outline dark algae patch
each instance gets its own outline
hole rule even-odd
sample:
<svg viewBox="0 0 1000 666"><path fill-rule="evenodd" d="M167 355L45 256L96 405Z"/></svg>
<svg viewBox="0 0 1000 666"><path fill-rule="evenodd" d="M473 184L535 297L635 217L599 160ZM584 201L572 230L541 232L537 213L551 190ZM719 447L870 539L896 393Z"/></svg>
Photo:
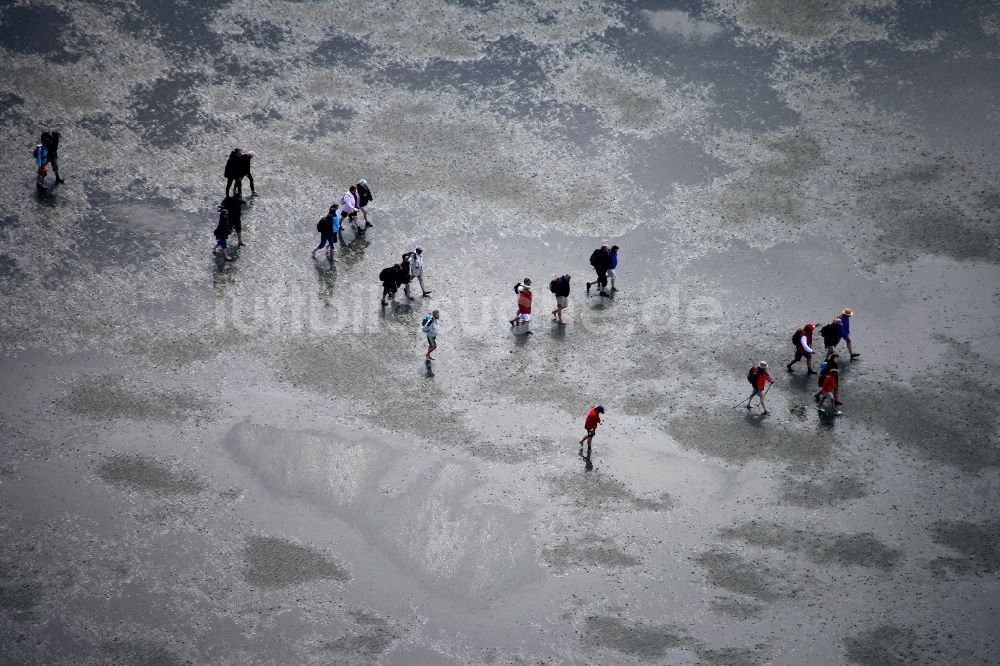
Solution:
<svg viewBox="0 0 1000 666"><path fill-rule="evenodd" d="M591 645L607 648L626 654L648 659L660 657L669 649L684 646L688 639L674 627L662 625L623 622L620 618L607 616L587 617L583 641Z"/></svg>
<svg viewBox="0 0 1000 666"><path fill-rule="evenodd" d="M71 412L101 420L119 418L146 419L169 421L187 417L203 410L207 404L206 399L188 392L142 390L128 384L123 377L115 375L90 375L77 382L62 403Z"/></svg>
<svg viewBox="0 0 1000 666"><path fill-rule="evenodd" d="M148 640L115 640L104 642L101 646L104 660L100 663L127 666L186 666L192 663L178 656L167 647L157 642Z"/></svg>
<svg viewBox="0 0 1000 666"><path fill-rule="evenodd" d="M911 666L952 663L939 653L935 654L934 645L909 628L890 625L883 625L844 639L846 657L850 663L862 666Z"/></svg>
<svg viewBox="0 0 1000 666"><path fill-rule="evenodd" d="M962 575L972 574L977 575L991 574L1000 571L1000 521L995 520L990 522L978 523L959 521L938 521L931 526L932 537L935 542L944 545L961 554L961 557L939 557L931 562L931 569L939 574L949 571Z"/></svg>
<svg viewBox="0 0 1000 666"><path fill-rule="evenodd" d="M609 538L591 535L565 541L552 547L543 550L542 554L546 562L551 566L557 569L567 569L579 566L583 567L594 566L610 568L621 568L635 566L641 563L641 559L625 552L624 548L613 540Z"/></svg>
<svg viewBox="0 0 1000 666"><path fill-rule="evenodd" d="M755 602L747 601L731 598L719 598L711 601L711 606L716 613L723 614L736 619L743 620L759 617L762 614L763 606Z"/></svg>
<svg viewBox="0 0 1000 666"><path fill-rule="evenodd" d="M360 611L354 611L349 614L358 626L358 631L341 637L333 641L323 644L323 651L332 653L341 658L352 656L377 655L386 651L397 637L396 633L388 621L371 613Z"/></svg>
<svg viewBox="0 0 1000 666"><path fill-rule="evenodd" d="M780 597L778 573L768 567L748 560L734 553L719 549L712 549L693 557L694 561L705 569L707 579L710 584L755 598L762 601L773 601Z"/></svg>
<svg viewBox="0 0 1000 666"><path fill-rule="evenodd" d="M860 479L849 476L840 476L831 478L816 480L806 479L802 480L786 479L783 483L781 489L781 501L786 504L811 508L833 505L864 497L868 494L865 485Z"/></svg>
<svg viewBox="0 0 1000 666"><path fill-rule="evenodd" d="M112 455L98 467L98 476L106 482L117 487L166 494L196 494L208 488L203 480L191 471L179 470L150 457L132 454Z"/></svg>
<svg viewBox="0 0 1000 666"><path fill-rule="evenodd" d="M889 570L900 560L902 553L897 549L886 546L871 534L850 534L830 533L794 528L779 524L752 521L720 530L721 537L728 539L739 539L756 546L768 548L775 548L804 555L814 562L822 564L833 563L843 565L855 565Z"/></svg>
<svg viewBox="0 0 1000 666"><path fill-rule="evenodd" d="M248 539L243 551L245 565L244 578L250 584L263 587L273 587L291 585L317 580L328 580L345 581L349 579L349 574L342 566L320 551L282 538L256 536Z"/></svg>

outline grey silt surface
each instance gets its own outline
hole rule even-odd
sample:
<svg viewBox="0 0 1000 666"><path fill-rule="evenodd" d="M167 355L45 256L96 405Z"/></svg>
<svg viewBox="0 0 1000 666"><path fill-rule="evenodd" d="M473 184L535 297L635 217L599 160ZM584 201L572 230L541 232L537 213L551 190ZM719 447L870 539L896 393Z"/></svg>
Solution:
<svg viewBox="0 0 1000 666"><path fill-rule="evenodd" d="M294 3L275 0L198 3L29 1L0 6L0 377L0 664L862 664L984 664L1000 662L995 610L1000 594L998 370L994 330L1000 316L1000 8L994 2L932 3L763 0L661 3L555 2ZM844 417L822 419L814 408L815 377L785 372L795 326L825 323L847 305L860 360L842 363ZM253 149L257 197L247 201L237 262L209 257L226 155L235 146ZM338 247L339 263L310 259L317 219L360 177L373 187L372 231ZM380 310L377 272L420 243L432 298ZM604 242L622 246L615 299L585 296L590 251ZM36 192L30 146L48 128L60 129L60 187ZM770 417L730 407L750 391L743 374L759 359L771 364ZM537 287L532 339L509 335L514 283L528 275ZM606 406L589 473L576 453L586 409ZM550 323L549 275L573 275L567 327ZM419 319L433 307L443 312L436 362L425 367Z"/></svg>

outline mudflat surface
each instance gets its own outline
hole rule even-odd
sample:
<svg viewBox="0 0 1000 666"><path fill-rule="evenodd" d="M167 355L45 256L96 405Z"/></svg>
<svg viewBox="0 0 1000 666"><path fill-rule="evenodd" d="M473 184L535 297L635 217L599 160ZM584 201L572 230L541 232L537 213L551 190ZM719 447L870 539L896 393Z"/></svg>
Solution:
<svg viewBox="0 0 1000 666"><path fill-rule="evenodd" d="M0 662L7 664L862 664L986 664L999 662L1000 549L997 324L1000 319L1000 9L995 2L931 3L762 0L670 3L546 2L321 3L247 0L182 2L6 2L0 9L0 575ZM860 360L843 365L844 416L831 421L815 412L813 378L784 372L795 326L828 321L847 305ZM253 148L257 195L242 213L246 245L232 264L209 256L225 158L233 146ZM339 249L339 263L310 259L317 218L359 177L373 188L372 230ZM415 244L424 246L430 297L380 310L377 272ZM604 241L622 246L616 298L585 295L589 252ZM29 146L50 127L62 131L59 161L66 184L36 192ZM776 371L768 418L731 406L748 393L744 372L762 358ZM510 335L514 283L528 275L537 285L533 337ZM576 452L585 411L598 402L608 407L589 472ZM551 274L574 276L567 327L549 322ZM432 307L443 311L438 361L425 367L418 321Z"/></svg>

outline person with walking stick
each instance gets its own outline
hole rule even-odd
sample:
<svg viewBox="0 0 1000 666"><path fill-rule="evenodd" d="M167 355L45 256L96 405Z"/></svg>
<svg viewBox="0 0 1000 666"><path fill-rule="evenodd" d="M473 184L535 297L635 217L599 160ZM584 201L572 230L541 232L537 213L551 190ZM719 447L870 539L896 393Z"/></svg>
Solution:
<svg viewBox="0 0 1000 666"><path fill-rule="evenodd" d="M751 367L747 374L747 378L753 387L752 393L747 400L746 409L752 409L752 401L755 396L759 398L760 405L764 410L763 415L767 416L770 412L767 410L764 398L773 380L767 371L768 363L762 360L756 367Z"/></svg>

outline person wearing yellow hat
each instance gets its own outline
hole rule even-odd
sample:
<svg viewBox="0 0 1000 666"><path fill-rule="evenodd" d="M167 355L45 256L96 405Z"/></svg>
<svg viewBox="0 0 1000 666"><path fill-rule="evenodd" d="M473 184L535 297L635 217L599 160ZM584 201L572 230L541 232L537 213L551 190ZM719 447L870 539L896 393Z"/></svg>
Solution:
<svg viewBox="0 0 1000 666"><path fill-rule="evenodd" d="M853 315L853 310L849 307L844 309L839 317L841 326L841 336L847 345L851 360L858 358L861 354L853 352L852 341L850 335L850 319Z"/></svg>

